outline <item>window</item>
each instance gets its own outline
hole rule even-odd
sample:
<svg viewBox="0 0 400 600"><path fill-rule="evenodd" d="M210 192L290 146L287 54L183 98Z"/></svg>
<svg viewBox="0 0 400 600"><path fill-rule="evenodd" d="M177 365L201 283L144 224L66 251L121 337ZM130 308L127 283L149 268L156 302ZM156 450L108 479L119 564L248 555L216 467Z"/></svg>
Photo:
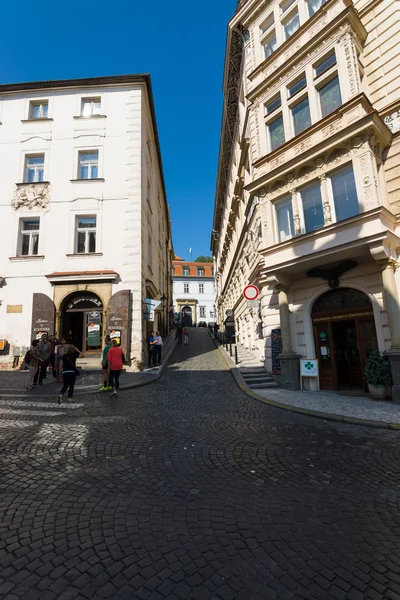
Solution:
<svg viewBox="0 0 400 600"><path fill-rule="evenodd" d="M276 220L277 224L278 238L279 242L281 242L291 238L294 236L294 226L293 215L292 202L291 197L287 197L275 203Z"/></svg>
<svg viewBox="0 0 400 600"><path fill-rule="evenodd" d="M182 274L185 276L189 276L189 267L182 267Z"/></svg>
<svg viewBox="0 0 400 600"><path fill-rule="evenodd" d="M199 277L204 277L204 268L202 267L198 267L197 269L197 273Z"/></svg>
<svg viewBox="0 0 400 600"><path fill-rule="evenodd" d="M339 221L346 219L359 214L359 206L354 175L352 167L348 167L331 175L330 179L335 208L336 220Z"/></svg>
<svg viewBox="0 0 400 600"><path fill-rule="evenodd" d="M269 57L275 50L277 46L277 43L275 31L273 31L265 40L263 43L264 55L265 58Z"/></svg>
<svg viewBox="0 0 400 600"><path fill-rule="evenodd" d="M19 256L32 256L38 254L39 232L40 220L39 218L34 218L32 219L21 219L20 224L20 245Z"/></svg>
<svg viewBox="0 0 400 600"><path fill-rule="evenodd" d="M101 115L101 99L98 97L94 98L86 98L82 99L81 106L81 116L86 117L90 117L96 115Z"/></svg>
<svg viewBox="0 0 400 600"><path fill-rule="evenodd" d="M202 306L198 307L200 308L200 316L201 318L205 318L206 316L206 307Z"/></svg>
<svg viewBox="0 0 400 600"><path fill-rule="evenodd" d="M188 283L184 283L184 292L185 294L189 293L189 285Z"/></svg>
<svg viewBox="0 0 400 600"><path fill-rule="evenodd" d="M202 293L200 294L204 293L204 284L200 283L199 286L199 293Z"/></svg>
<svg viewBox="0 0 400 600"><path fill-rule="evenodd" d="M300 79L295 80L295 82L294 82L288 86L288 97L290 98L296 94L298 92L303 89L307 87L307 82L305 74L303 74Z"/></svg>
<svg viewBox="0 0 400 600"><path fill-rule="evenodd" d="M25 171L24 182L28 183L32 183L41 182L44 180L44 154L39 154L41 155L29 156L26 157L25 166Z"/></svg>
<svg viewBox="0 0 400 600"><path fill-rule="evenodd" d="M307 4L309 16L310 17L323 5L326 0L307 0Z"/></svg>
<svg viewBox="0 0 400 600"><path fill-rule="evenodd" d="M30 103L30 109L29 118L32 119L46 119L48 116L48 101L39 101L37 102L35 101Z"/></svg>
<svg viewBox="0 0 400 600"><path fill-rule="evenodd" d="M96 252L96 216L90 216L86 217L77 217L76 238L76 253L80 253L84 254Z"/></svg>
<svg viewBox="0 0 400 600"><path fill-rule="evenodd" d="M288 18L283 21L282 22L284 31L284 35L285 39L287 39L298 29L300 25L299 16L297 9L288 17Z"/></svg>
<svg viewBox="0 0 400 600"><path fill-rule="evenodd" d="M274 16L272 12L260 26L261 34L267 33L266 32L274 23Z"/></svg>
<svg viewBox="0 0 400 600"><path fill-rule="evenodd" d="M321 61L314 65L315 76L317 77L326 71L333 66L336 65L336 55L334 49L330 54Z"/></svg>
<svg viewBox="0 0 400 600"><path fill-rule="evenodd" d="M152 268L153 262L152 242L152 240L150 236L148 236L148 265L151 269Z"/></svg>
<svg viewBox="0 0 400 600"><path fill-rule="evenodd" d="M308 96L291 108L293 124L294 135L298 135L302 131L311 125L311 118L310 113Z"/></svg>
<svg viewBox="0 0 400 600"><path fill-rule="evenodd" d="M319 228L324 226L324 219L322 203L321 191L319 183L315 183L305 187L301 191L301 196L303 209L305 232L311 232Z"/></svg>
<svg viewBox="0 0 400 600"><path fill-rule="evenodd" d="M332 112L342 104L342 101L338 76L336 76L323 86L319 88L319 94L321 109L321 116L324 117Z"/></svg>
<svg viewBox="0 0 400 600"><path fill-rule="evenodd" d="M286 11L286 10L296 2L296 0L285 0L280 4L281 12L282 13Z"/></svg>
<svg viewBox="0 0 400 600"><path fill-rule="evenodd" d="M266 114L270 114L271 113L275 110L281 106L281 98L280 94L273 99L266 105L265 106Z"/></svg>
<svg viewBox="0 0 400 600"><path fill-rule="evenodd" d="M284 130L283 119L282 115L276 119L272 121L268 124L268 131L269 137L270 151L274 150L280 146L285 142L285 137Z"/></svg>
<svg viewBox="0 0 400 600"><path fill-rule="evenodd" d="M92 151L85 152L79 152L79 179L98 179L98 165L99 155L98 151Z"/></svg>

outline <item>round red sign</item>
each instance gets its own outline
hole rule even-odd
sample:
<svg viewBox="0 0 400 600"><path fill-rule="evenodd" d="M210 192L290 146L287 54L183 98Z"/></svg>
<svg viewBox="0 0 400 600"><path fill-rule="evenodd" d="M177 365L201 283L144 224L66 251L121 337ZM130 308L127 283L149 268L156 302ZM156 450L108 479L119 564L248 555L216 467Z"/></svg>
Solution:
<svg viewBox="0 0 400 600"><path fill-rule="evenodd" d="M249 301L258 299L259 293L259 289L254 285L249 285L244 288L243 294L246 300L250 300Z"/></svg>

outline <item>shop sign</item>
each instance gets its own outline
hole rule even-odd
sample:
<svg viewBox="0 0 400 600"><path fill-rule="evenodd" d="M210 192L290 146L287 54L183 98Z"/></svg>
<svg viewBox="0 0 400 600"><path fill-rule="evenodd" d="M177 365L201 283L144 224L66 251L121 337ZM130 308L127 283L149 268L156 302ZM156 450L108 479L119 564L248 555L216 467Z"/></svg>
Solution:
<svg viewBox="0 0 400 600"><path fill-rule="evenodd" d="M111 340L115 339L120 346L121 336L121 331L119 330L113 330L110 332L110 336Z"/></svg>
<svg viewBox="0 0 400 600"><path fill-rule="evenodd" d="M150 310L152 311L146 311L143 313L143 317L145 321L154 321L155 317L155 313L154 310Z"/></svg>
<svg viewBox="0 0 400 600"><path fill-rule="evenodd" d="M300 362L301 377L318 377L318 360L310 359L301 359Z"/></svg>
<svg viewBox="0 0 400 600"><path fill-rule="evenodd" d="M114 339L119 339L122 347L127 357L129 356L130 352L129 343L130 321L130 308L131 294L130 290L121 290L113 295L108 303L107 310L106 331L110 336L115 335L117 331L120 335Z"/></svg>
<svg viewBox="0 0 400 600"><path fill-rule="evenodd" d="M102 303L100 299L94 296L86 294L87 295L81 294L83 295L78 295L73 297L73 298L68 304L67 308L69 309L76 308L80 308L82 304L82 303L89 304L93 304L99 307L102 307Z"/></svg>
<svg viewBox="0 0 400 600"><path fill-rule="evenodd" d="M49 336L54 334L55 309L53 301L46 295L41 293L33 293L32 314L31 339L40 339L43 333L47 333Z"/></svg>
<svg viewBox="0 0 400 600"><path fill-rule="evenodd" d="M93 311L89 313L88 312L87 320L88 318L88 322L93 323L100 324L101 322L101 313L97 311Z"/></svg>
<svg viewBox="0 0 400 600"><path fill-rule="evenodd" d="M100 335L100 324L97 324L92 322L88 324L87 338L87 342L88 346L92 347L94 346L98 346L101 344Z"/></svg>

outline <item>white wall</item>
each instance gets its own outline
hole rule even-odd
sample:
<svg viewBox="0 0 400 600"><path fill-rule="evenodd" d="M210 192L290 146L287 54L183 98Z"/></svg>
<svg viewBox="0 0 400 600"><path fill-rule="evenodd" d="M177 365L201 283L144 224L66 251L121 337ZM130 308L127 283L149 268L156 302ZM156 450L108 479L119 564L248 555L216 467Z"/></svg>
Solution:
<svg viewBox="0 0 400 600"><path fill-rule="evenodd" d="M177 311L177 299L181 300L186 298L192 300L196 300L197 304L197 322L202 321L210 322L215 320L214 316L214 281L203 277L198 278L185 276L186 277L173 277L173 292L174 310ZM200 307L205 307L205 317L200 317ZM204 293L199 293L199 284L204 284ZM184 289L185 284L189 284L189 292L185 294Z"/></svg>

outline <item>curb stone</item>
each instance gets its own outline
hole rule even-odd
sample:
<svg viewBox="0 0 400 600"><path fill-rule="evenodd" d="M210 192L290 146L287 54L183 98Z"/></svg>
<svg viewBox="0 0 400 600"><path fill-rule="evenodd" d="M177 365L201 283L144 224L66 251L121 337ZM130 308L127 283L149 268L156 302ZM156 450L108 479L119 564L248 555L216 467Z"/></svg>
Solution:
<svg viewBox="0 0 400 600"><path fill-rule="evenodd" d="M383 421L377 421L357 418L331 413L327 413L284 404L278 402L274 400L270 400L259 395L249 388L246 383L239 370L221 349L211 333L210 336L227 365L232 375L240 389L249 396L258 401L271 406L288 411L332 421L350 424L377 428L381 428L395 430L400 430L400 423L390 423Z"/></svg>

